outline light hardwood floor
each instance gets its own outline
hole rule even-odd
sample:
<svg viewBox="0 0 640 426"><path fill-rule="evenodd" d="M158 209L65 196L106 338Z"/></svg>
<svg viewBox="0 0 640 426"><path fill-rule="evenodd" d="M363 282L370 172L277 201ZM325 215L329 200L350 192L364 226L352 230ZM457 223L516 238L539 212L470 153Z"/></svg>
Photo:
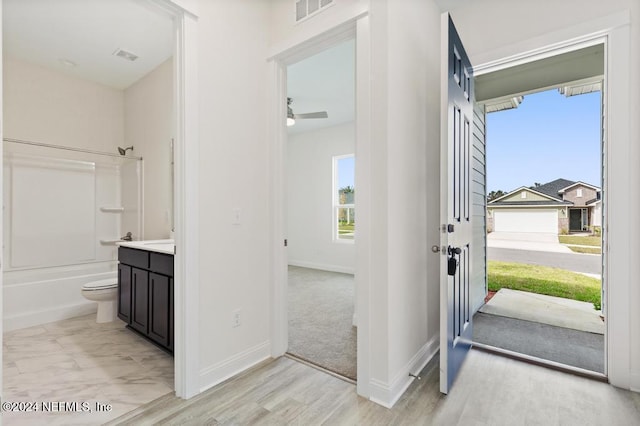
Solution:
<svg viewBox="0 0 640 426"><path fill-rule="evenodd" d="M170 396L164 397L127 416L115 420L112 424L143 425L159 424L176 425L278 425L282 424L305 425L581 425L640 425L640 394L617 389L609 385L478 351L472 349L451 394L444 396L439 393L437 357L423 370L421 380L416 380L392 409L386 409L356 395L355 386L287 358L281 358L263 363L246 372L187 401Z"/></svg>
<svg viewBox="0 0 640 426"><path fill-rule="evenodd" d="M2 412L2 425L81 425L102 424L169 393L173 396L173 358L130 330L119 320L110 323L96 324L94 314L3 333L3 401L90 403L93 412L71 412L74 408L71 404L66 411L44 413L41 405L38 412ZM95 401L112 405L111 411L95 412Z"/></svg>

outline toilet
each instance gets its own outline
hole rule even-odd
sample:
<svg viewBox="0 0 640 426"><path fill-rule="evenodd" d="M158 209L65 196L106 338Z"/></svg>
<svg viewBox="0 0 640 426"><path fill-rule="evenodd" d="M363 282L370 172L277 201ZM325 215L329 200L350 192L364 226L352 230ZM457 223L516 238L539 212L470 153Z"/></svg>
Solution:
<svg viewBox="0 0 640 426"><path fill-rule="evenodd" d="M84 284L81 290L82 295L87 299L98 303L96 322L99 323L111 322L115 320L117 315L117 291L118 285L117 276L114 277L91 282Z"/></svg>

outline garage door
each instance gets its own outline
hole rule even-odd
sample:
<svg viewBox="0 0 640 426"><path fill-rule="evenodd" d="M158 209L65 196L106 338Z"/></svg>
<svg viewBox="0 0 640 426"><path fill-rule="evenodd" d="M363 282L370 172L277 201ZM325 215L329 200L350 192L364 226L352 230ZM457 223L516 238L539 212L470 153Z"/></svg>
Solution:
<svg viewBox="0 0 640 426"><path fill-rule="evenodd" d="M497 210L494 210L494 230L500 232L525 232L548 233L558 234L558 210L554 209L518 210L513 209Z"/></svg>

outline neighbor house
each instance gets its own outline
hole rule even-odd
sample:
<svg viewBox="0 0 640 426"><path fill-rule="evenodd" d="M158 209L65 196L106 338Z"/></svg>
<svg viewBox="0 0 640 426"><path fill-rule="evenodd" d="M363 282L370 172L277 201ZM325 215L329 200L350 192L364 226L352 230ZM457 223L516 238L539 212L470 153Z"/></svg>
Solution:
<svg viewBox="0 0 640 426"><path fill-rule="evenodd" d="M601 191L599 187L582 182L576 182L564 179L557 179L545 184L532 187L521 187L489 202L487 206L487 232L522 232L555 233L565 234L572 232L597 231L602 224Z"/></svg>

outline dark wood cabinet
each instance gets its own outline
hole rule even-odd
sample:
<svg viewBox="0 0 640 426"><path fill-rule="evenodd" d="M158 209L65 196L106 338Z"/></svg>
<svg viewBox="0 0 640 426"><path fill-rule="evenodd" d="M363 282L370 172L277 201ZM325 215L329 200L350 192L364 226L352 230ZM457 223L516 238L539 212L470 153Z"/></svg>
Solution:
<svg viewBox="0 0 640 426"><path fill-rule="evenodd" d="M131 268L132 308L130 326L136 330L146 335L149 330L149 273L148 271L135 268Z"/></svg>
<svg viewBox="0 0 640 426"><path fill-rule="evenodd" d="M154 273L149 273L149 311L148 315L149 321L149 328L148 333L150 338L165 346L169 346L170 342L169 338L170 332L170 277Z"/></svg>
<svg viewBox="0 0 640 426"><path fill-rule="evenodd" d="M127 323L129 328L139 333L173 354L174 307L173 276L173 256L167 254L152 252L124 247L119 247L118 286L118 317Z"/></svg>
<svg viewBox="0 0 640 426"><path fill-rule="evenodd" d="M131 288L131 267L122 263L118 265L118 317L123 321L130 324L131 318L131 303L132 299Z"/></svg>

